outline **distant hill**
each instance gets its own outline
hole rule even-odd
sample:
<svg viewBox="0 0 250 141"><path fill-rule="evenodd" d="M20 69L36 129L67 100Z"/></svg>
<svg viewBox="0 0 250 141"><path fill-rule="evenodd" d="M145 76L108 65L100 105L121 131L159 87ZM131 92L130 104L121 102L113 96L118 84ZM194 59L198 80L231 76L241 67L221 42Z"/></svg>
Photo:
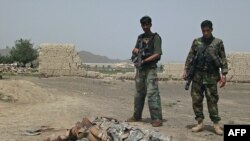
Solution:
<svg viewBox="0 0 250 141"><path fill-rule="evenodd" d="M80 57L84 64L85 63L115 63L126 62L130 62L130 60L125 60L115 59L111 59L105 56L97 55L90 52L85 51L82 51L78 52L78 53ZM5 55L9 55L10 49L8 48L4 48L6 49L0 49L0 55L5 56Z"/></svg>
<svg viewBox="0 0 250 141"><path fill-rule="evenodd" d="M6 48L4 49L0 49L0 55L4 56L9 55L11 49L10 48Z"/></svg>
<svg viewBox="0 0 250 141"><path fill-rule="evenodd" d="M84 64L85 63L114 63L127 62L131 62L128 60L112 59L108 58L109 57L94 54L90 52L85 51L82 51L78 52L78 53Z"/></svg>

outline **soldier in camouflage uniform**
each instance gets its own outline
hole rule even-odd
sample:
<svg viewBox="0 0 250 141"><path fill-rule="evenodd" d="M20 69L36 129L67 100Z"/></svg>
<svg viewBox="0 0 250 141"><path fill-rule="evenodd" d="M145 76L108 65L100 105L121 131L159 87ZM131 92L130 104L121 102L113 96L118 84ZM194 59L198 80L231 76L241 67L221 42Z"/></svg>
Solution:
<svg viewBox="0 0 250 141"><path fill-rule="evenodd" d="M191 62L195 56L199 53L196 64L194 77L192 83L191 89L191 93L193 108L196 117L195 118L199 123L194 127L192 129L193 132L198 132L203 130L204 126L203 121L204 117L203 110L203 99L205 94L207 101L208 109L210 117L214 124L215 133L222 136L223 132L218 124L221 119L218 113L218 107L217 105L219 98L217 87L217 84L219 81L220 87L224 87L226 82L226 75L228 72L228 67L223 43L221 39L215 38L212 34L213 29L211 21L206 20L201 23L201 28L203 36L194 40L186 60L184 73L182 78L187 79L187 70L189 70ZM198 51L203 48L204 48L202 52Z"/></svg>
<svg viewBox="0 0 250 141"><path fill-rule="evenodd" d="M138 69L136 75L135 84L136 82L136 91L137 91L134 98L134 115L126 121L131 122L141 121L144 104L146 95L147 95L150 114L151 116L151 123L153 127L157 127L162 126L162 116L161 99L159 93L158 85L157 70L157 62L159 61L162 54L161 45L161 40L160 36L156 33L152 33L150 29L152 25L150 16L145 16L140 19L141 26L144 32L143 34L139 35L136 43L135 47L132 52L135 56L136 55L138 54L140 49L139 45L141 40L142 49L143 47L145 52L144 51L145 56L142 56L142 64L141 69Z"/></svg>

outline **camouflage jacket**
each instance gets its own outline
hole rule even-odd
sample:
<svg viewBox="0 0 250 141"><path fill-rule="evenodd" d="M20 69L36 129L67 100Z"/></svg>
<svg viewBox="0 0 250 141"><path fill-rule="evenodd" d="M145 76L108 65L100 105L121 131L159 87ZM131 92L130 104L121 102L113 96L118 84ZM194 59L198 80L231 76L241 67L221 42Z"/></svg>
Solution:
<svg viewBox="0 0 250 141"><path fill-rule="evenodd" d="M228 67L223 41L220 39L212 37L210 42L205 41L202 37L199 38L195 39L193 42L190 50L185 63L185 68L187 71L190 67L192 59L197 55L197 52L201 47L206 46L206 49L205 49L203 54L206 61L203 61L206 63L201 64L201 61L198 59L195 67L196 69L193 80L205 84L216 84L220 77L220 71L223 75L228 73Z"/></svg>

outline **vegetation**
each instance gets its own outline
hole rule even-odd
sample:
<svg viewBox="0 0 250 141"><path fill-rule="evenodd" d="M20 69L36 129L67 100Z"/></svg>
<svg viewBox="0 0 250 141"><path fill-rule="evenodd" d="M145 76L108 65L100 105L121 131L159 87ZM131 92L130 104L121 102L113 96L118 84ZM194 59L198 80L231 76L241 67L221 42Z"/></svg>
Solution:
<svg viewBox="0 0 250 141"><path fill-rule="evenodd" d="M10 53L10 55L8 55L4 56L0 55L0 63L5 64L10 64L14 62L17 62L19 65L24 66L28 63L29 63L35 60L38 56L37 50L33 48L33 44L29 41L31 40L23 39L18 39L20 40L15 41L15 46L11 48Z"/></svg>
<svg viewBox="0 0 250 141"><path fill-rule="evenodd" d="M37 50L33 48L33 44L29 41L31 40L26 40L20 39L15 42L15 46L13 47L12 48L10 52L11 58L14 60L12 61L18 62L21 66L25 66L26 64L35 60L36 58L37 60L38 55Z"/></svg>
<svg viewBox="0 0 250 141"><path fill-rule="evenodd" d="M6 56L1 56L0 54L0 64L9 64L13 63L13 61L12 57L8 55Z"/></svg>

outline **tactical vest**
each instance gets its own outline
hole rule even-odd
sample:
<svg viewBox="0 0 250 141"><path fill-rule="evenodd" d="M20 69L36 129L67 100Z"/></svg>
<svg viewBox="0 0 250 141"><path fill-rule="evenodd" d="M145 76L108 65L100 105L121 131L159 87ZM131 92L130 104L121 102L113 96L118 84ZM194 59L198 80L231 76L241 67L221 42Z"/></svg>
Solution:
<svg viewBox="0 0 250 141"><path fill-rule="evenodd" d="M157 33L152 34L149 38L149 40L147 44L144 42L143 41L142 48L144 48L144 53L143 51L142 59L145 59L150 56L154 54L154 40L156 35L158 35L160 37ZM156 65L159 60L162 58L160 56L159 58L153 61L149 62L143 64L143 67L151 67L155 68L158 66ZM143 40L145 38L145 34L141 34L138 38L138 40Z"/></svg>
<svg viewBox="0 0 250 141"><path fill-rule="evenodd" d="M199 40L203 43L198 46L198 49L203 47L207 47L206 48L202 53L198 55L196 68L201 71L205 71L210 73L214 72L218 72L220 67L221 67L221 58L220 58L218 53L219 51L219 45L221 42L221 40L216 38L213 38L212 42L207 44L204 42L202 42L202 39Z"/></svg>

